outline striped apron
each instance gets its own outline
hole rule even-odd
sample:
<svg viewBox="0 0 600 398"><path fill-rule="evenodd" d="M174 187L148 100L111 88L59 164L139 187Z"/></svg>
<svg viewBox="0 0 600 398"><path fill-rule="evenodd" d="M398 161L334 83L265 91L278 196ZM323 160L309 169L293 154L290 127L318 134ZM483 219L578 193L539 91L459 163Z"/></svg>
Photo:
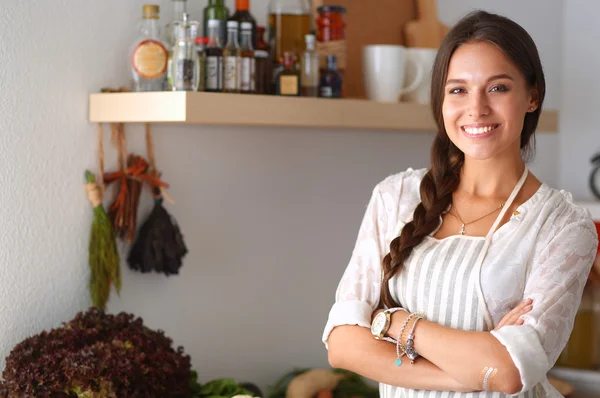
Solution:
<svg viewBox="0 0 600 398"><path fill-rule="evenodd" d="M480 280L480 270L494 232L525 182L528 171L526 167L524 172L490 230L486 237L475 237L460 235L455 235L440 239L433 238L435 231L424 239L420 245L416 246L401 270L390 282L390 292L395 301L411 312L422 312L428 320L455 329L475 331L489 331L494 327L482 294ZM492 398L509 397L542 398L544 394L541 385L520 395L509 395L497 392L482 392L468 393L416 390L381 384L380 389L381 398L476 398Z"/></svg>

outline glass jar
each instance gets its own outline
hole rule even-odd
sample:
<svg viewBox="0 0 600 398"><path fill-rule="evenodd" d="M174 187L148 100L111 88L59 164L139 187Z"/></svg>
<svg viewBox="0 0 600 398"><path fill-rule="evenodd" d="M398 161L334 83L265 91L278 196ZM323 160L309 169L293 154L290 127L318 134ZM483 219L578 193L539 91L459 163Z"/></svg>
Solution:
<svg viewBox="0 0 600 398"><path fill-rule="evenodd" d="M317 9L319 15L316 21L317 27L317 39L321 42L327 42L341 40L345 40L345 33L346 23L345 19L346 9L341 6L331 6L322 6Z"/></svg>
<svg viewBox="0 0 600 398"><path fill-rule="evenodd" d="M189 14L183 13L183 21L176 21L174 26L175 40L175 44L172 53L171 80L173 91L197 91L200 75L200 67L196 44L196 39L198 34L199 22L189 20Z"/></svg>
<svg viewBox="0 0 600 398"><path fill-rule="evenodd" d="M311 11L308 0L270 0L268 11L269 17L269 39L272 52L273 61L276 62L283 57L284 53L289 51L294 53L298 59L304 50L304 41L305 35L309 34L311 29Z"/></svg>

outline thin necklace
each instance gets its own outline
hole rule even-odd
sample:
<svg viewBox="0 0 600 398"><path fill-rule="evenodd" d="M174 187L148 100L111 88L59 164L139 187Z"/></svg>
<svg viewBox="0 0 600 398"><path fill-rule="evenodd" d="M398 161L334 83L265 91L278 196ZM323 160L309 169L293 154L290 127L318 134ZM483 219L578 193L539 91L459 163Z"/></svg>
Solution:
<svg viewBox="0 0 600 398"><path fill-rule="evenodd" d="M464 222L461 218L455 206L454 209L455 213L456 211L456 215L449 211L447 213L457 218L461 223L461 228L459 232L460 235L465 235L465 226L476 222L488 216L502 208L504 205L504 203L501 203L499 207L490 212L485 215L467 223Z"/></svg>

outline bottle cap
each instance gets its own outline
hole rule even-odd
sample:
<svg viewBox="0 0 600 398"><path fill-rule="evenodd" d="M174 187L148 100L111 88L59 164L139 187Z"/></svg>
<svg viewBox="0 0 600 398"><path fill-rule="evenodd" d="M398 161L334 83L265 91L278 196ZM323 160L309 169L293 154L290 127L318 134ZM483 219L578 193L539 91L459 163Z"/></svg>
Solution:
<svg viewBox="0 0 600 398"><path fill-rule="evenodd" d="M244 30L251 30L252 28L252 23L250 22L242 22L241 25L241 29Z"/></svg>
<svg viewBox="0 0 600 398"><path fill-rule="evenodd" d="M230 29L237 29L238 27L238 22L233 20L227 22L227 28Z"/></svg>
<svg viewBox="0 0 600 398"><path fill-rule="evenodd" d="M143 18L148 19L159 19L159 6L157 5L148 5L148 4L143 6Z"/></svg>
<svg viewBox="0 0 600 398"><path fill-rule="evenodd" d="M219 27L220 25L220 20L213 19L209 19L207 23L207 26L212 28Z"/></svg>
<svg viewBox="0 0 600 398"><path fill-rule="evenodd" d="M316 41L316 36L313 34L306 34L305 37L305 42L308 44L314 44Z"/></svg>

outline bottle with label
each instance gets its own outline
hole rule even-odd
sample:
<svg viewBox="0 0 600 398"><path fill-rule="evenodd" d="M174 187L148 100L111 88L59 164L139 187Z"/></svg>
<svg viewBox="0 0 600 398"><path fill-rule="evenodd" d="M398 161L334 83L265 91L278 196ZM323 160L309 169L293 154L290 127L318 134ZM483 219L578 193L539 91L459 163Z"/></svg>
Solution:
<svg viewBox="0 0 600 398"><path fill-rule="evenodd" d="M237 21L240 27L241 27L243 23L247 22L251 24L251 32L252 48L256 49L257 43L257 34L256 27L257 27L255 18L252 15L249 10L250 9L249 0L236 0L236 9L235 13L231 16L231 20ZM242 43L241 30L238 36L239 43Z"/></svg>
<svg viewBox="0 0 600 398"><path fill-rule="evenodd" d="M346 8L341 6L325 5L317 8L318 16L315 21L317 38L317 50L321 57L321 69L326 69L326 55L336 55L338 70L343 76L346 67L347 47L345 32L346 28Z"/></svg>
<svg viewBox="0 0 600 398"><path fill-rule="evenodd" d="M175 44L172 53L172 74L171 79L173 91L196 91L198 86L199 76L199 62L195 40L198 33L199 25L198 21L189 21L189 14L183 13L183 21L179 22L175 25Z"/></svg>
<svg viewBox="0 0 600 398"><path fill-rule="evenodd" d="M239 93L240 91L241 76L240 71L240 47L238 43L238 23L235 21L228 21L227 26L228 33L227 44L223 51L223 91L231 93Z"/></svg>
<svg viewBox="0 0 600 398"><path fill-rule="evenodd" d="M282 69L278 70L275 80L276 84L276 95L289 96L300 96L300 75L295 65L296 61L295 54L294 52L289 51L284 53L282 65Z"/></svg>
<svg viewBox="0 0 600 398"><path fill-rule="evenodd" d="M240 91L247 94L256 92L256 82L255 73L256 69L255 58L255 52L252 43L252 24L248 22L242 22L241 27L242 35L242 39L240 47Z"/></svg>
<svg viewBox="0 0 600 398"><path fill-rule="evenodd" d="M273 62L277 63L279 59L283 57L284 52L289 51L294 52L299 59L304 50L304 41L305 35L309 34L311 30L311 8L308 0L270 0L268 9L269 17L269 38L272 51Z"/></svg>
<svg viewBox="0 0 600 398"><path fill-rule="evenodd" d="M227 43L227 33L226 24L229 17L229 10L224 4L224 0L208 0L208 5L204 8L203 12L204 22L204 36L208 36L208 20L215 20L219 21L218 32L219 30L220 40L223 46Z"/></svg>
<svg viewBox="0 0 600 398"><path fill-rule="evenodd" d="M342 77L337 67L337 56L333 55L328 55L326 59L327 61L327 68L324 72L320 80L319 89L319 96L325 98L341 98L342 86L343 82Z"/></svg>
<svg viewBox="0 0 600 398"><path fill-rule="evenodd" d="M166 24L165 29L165 41L169 54L167 72L167 90L172 90L172 83L171 79L172 73L171 69L172 63L172 51L175 44L176 37L175 34L175 26L180 23L183 19L183 14L187 12L187 0L172 0L173 10L173 14L170 22Z"/></svg>
<svg viewBox="0 0 600 398"><path fill-rule="evenodd" d="M207 20L208 39L205 50L205 57L206 61L205 68L205 91L214 92L219 92L223 91L223 46L220 34L220 20Z"/></svg>
<svg viewBox="0 0 600 398"><path fill-rule="evenodd" d="M129 57L133 80L132 91L163 91L166 87L166 80L168 57L168 51L166 46L160 38L159 15L159 5L143 5L143 18L139 25L139 36L134 43L132 50Z"/></svg>
<svg viewBox="0 0 600 398"><path fill-rule="evenodd" d="M306 45L306 49L303 54L302 60L301 71L302 96L311 97L319 97L319 57L316 51L316 36L311 34L305 36Z"/></svg>
<svg viewBox="0 0 600 398"><path fill-rule="evenodd" d="M255 56L256 70L255 74L256 86L256 94L268 94L270 93L269 89L271 77L272 65L272 61L269 54L269 45L264 41L265 26L257 26L257 45L255 49Z"/></svg>

